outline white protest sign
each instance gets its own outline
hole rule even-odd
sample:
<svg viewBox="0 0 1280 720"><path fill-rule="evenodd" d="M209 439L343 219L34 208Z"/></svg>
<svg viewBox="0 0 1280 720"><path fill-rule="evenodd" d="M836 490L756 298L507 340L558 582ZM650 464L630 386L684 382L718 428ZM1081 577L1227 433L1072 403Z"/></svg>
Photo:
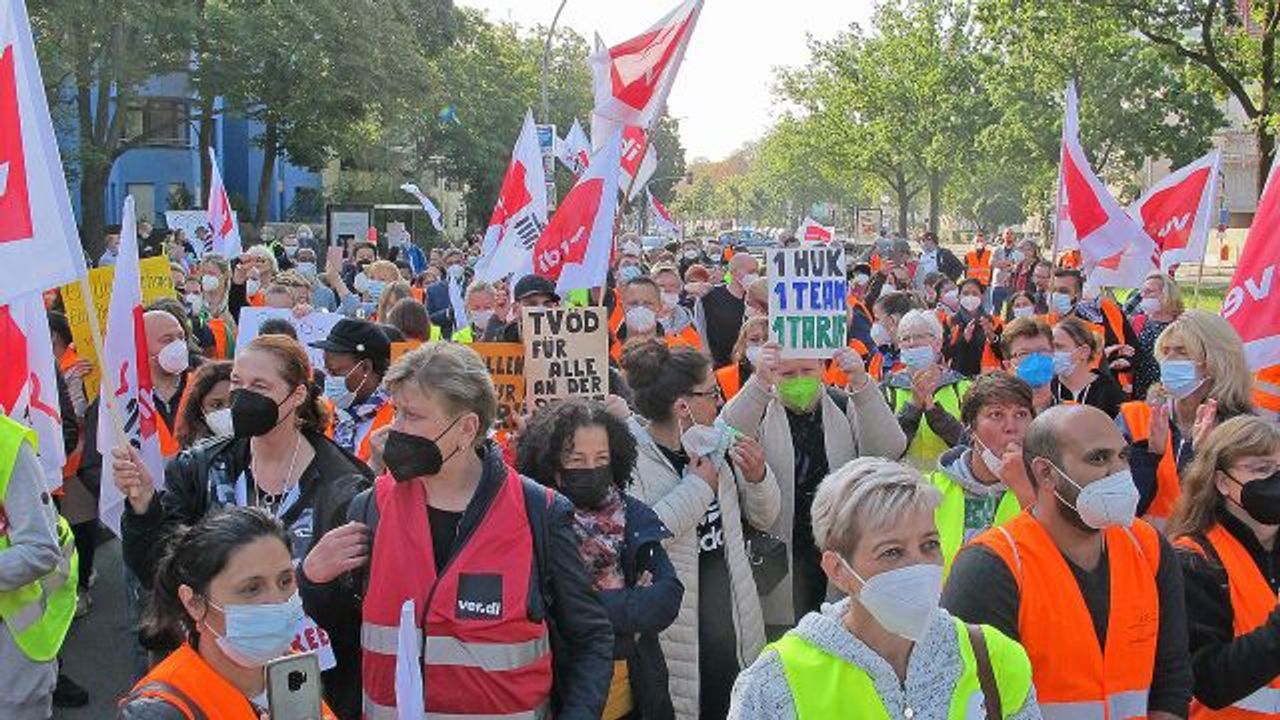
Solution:
<svg viewBox="0 0 1280 720"><path fill-rule="evenodd" d="M322 672L336 667L336 660L329 635L321 628L308 615L303 615L291 648L298 653L315 652Z"/></svg>
<svg viewBox="0 0 1280 720"><path fill-rule="evenodd" d="M172 231L183 230L187 240L193 247L198 257L202 257L206 253L212 251L212 236L207 210L199 209L197 210L186 210L168 211L164 213L167 228ZM198 228L204 228L206 232L205 244L200 243L196 232Z"/></svg>
<svg viewBox="0 0 1280 720"><path fill-rule="evenodd" d="M525 308L523 312L522 335L525 347L526 409L531 412L554 400L570 397L582 397L601 400L609 393L608 372L608 328L603 307L585 307L581 308Z"/></svg>
<svg viewBox="0 0 1280 720"><path fill-rule="evenodd" d="M829 246L813 246L769 250L767 256L769 300L770 340L781 345L783 358L829 358L847 343L847 281L844 249L841 245Z"/></svg>
<svg viewBox="0 0 1280 720"><path fill-rule="evenodd" d="M310 343L323 340L327 337L331 328L343 317L339 313L313 312L301 318L295 317L290 309L259 307L244 307L240 313L236 343L237 350L245 348L259 333L259 328L264 321L271 318L285 319L291 323L297 332L299 341L307 351L313 367L323 367L323 350L310 347Z"/></svg>

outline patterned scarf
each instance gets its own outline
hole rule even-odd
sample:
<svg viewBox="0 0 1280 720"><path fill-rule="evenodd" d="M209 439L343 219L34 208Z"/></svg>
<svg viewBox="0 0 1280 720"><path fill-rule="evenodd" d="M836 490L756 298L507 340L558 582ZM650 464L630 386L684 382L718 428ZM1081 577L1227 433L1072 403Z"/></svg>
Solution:
<svg viewBox="0 0 1280 720"><path fill-rule="evenodd" d="M593 509L575 508L573 530L577 539L579 551L596 588L601 590L624 589L625 581L620 558L625 537L625 507L621 493L615 487L611 487L608 495L600 507Z"/></svg>
<svg viewBox="0 0 1280 720"><path fill-rule="evenodd" d="M360 424L371 420L377 413L384 403L389 400L389 395L380 387L363 402L346 410L336 409L336 420L334 430L334 442L340 446L354 452L356 443L355 441L358 428Z"/></svg>

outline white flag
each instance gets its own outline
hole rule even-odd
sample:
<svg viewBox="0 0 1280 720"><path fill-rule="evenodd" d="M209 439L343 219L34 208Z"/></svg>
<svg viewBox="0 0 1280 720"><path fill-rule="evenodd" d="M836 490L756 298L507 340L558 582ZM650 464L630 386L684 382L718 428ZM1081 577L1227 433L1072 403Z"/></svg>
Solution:
<svg viewBox="0 0 1280 720"><path fill-rule="evenodd" d="M589 163L592 146L579 121L575 119L565 138L557 143L557 156L561 163L574 175L575 179L584 172Z"/></svg>
<svg viewBox="0 0 1280 720"><path fill-rule="evenodd" d="M12 0L0 4L0 269L0 305L18 297L65 284L88 272L71 206L24 1Z"/></svg>
<svg viewBox="0 0 1280 720"><path fill-rule="evenodd" d="M428 216L433 226L437 232L442 232L443 228L442 217L438 209L428 196L423 193L416 184L410 183L404 183L400 189L414 196L419 202Z"/></svg>
<svg viewBox="0 0 1280 720"><path fill-rule="evenodd" d="M1118 203L1090 166L1079 140L1078 102L1074 84L1068 84L1065 95L1065 115L1061 149L1057 215L1057 250L1080 249L1087 273L1101 264L1112 269L1118 265L1120 257L1135 239L1145 236L1141 228Z"/></svg>
<svg viewBox="0 0 1280 720"><path fill-rule="evenodd" d="M533 248L547 224L547 197L544 166L536 129L531 112L527 113L485 235L480 259L477 263L475 277L484 281L492 282L512 274L527 273L532 264Z"/></svg>
<svg viewBox="0 0 1280 720"><path fill-rule="evenodd" d="M32 292L12 299L8 305L0 306L0 347L4 350L0 370L0 408L10 417L32 428L38 435L38 457L44 472L47 490L57 489L62 483L62 468L66 461L66 450L63 443L60 401L57 384L57 374L46 312L41 294Z"/></svg>
<svg viewBox="0 0 1280 720"><path fill-rule="evenodd" d="M125 197L120 243L113 281L103 350L99 416L97 431L98 447L103 457L99 505L99 519L118 536L125 498L116 487L113 479L111 450L117 445L117 434L112 424L118 419L130 444L137 450L159 489L163 486L164 477L158 425L162 422L154 405L153 390L144 326L135 214L133 198Z"/></svg>
<svg viewBox="0 0 1280 720"><path fill-rule="evenodd" d="M675 237L681 234L679 226L675 222L669 210L650 192L646 190L651 222L656 233Z"/></svg>
<svg viewBox="0 0 1280 720"><path fill-rule="evenodd" d="M208 198L208 218L213 231L212 245L215 252L229 259L239 257L243 252L238 226L238 221L232 208L219 169L214 148L209 148L211 163L210 192Z"/></svg>
<svg viewBox="0 0 1280 720"><path fill-rule="evenodd" d="M674 82L702 8L703 0L686 0L645 31L617 45L608 48L597 35L595 52L589 58L593 76L594 113L613 122L650 128L661 113ZM593 125L593 138L596 143L602 143L605 136L597 135Z"/></svg>
<svg viewBox="0 0 1280 720"><path fill-rule="evenodd" d="M535 246L533 254L533 271L543 277L557 281L557 291L563 293L573 290L604 286L613 247L613 225L618 203L621 136L616 132L593 157L587 170L566 196Z"/></svg>

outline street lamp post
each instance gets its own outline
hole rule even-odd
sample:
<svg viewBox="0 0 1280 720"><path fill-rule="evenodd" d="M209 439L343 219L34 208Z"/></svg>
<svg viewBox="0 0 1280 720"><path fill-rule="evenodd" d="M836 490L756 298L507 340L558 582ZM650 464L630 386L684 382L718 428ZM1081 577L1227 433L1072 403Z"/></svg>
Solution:
<svg viewBox="0 0 1280 720"><path fill-rule="evenodd" d="M549 69L549 57L555 30L560 16L568 0L561 0L546 35L543 52L542 61L541 96L542 107L541 122L545 124L550 122L548 81Z"/></svg>

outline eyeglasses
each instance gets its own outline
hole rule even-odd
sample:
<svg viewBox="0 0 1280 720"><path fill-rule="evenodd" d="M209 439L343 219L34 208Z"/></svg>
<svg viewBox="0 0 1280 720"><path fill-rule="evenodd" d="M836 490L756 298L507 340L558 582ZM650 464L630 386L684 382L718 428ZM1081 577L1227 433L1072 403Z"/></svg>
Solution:
<svg viewBox="0 0 1280 720"><path fill-rule="evenodd" d="M706 398L708 397L713 398L720 398L722 394L720 387L717 385L709 389L701 391L691 390L687 395Z"/></svg>

